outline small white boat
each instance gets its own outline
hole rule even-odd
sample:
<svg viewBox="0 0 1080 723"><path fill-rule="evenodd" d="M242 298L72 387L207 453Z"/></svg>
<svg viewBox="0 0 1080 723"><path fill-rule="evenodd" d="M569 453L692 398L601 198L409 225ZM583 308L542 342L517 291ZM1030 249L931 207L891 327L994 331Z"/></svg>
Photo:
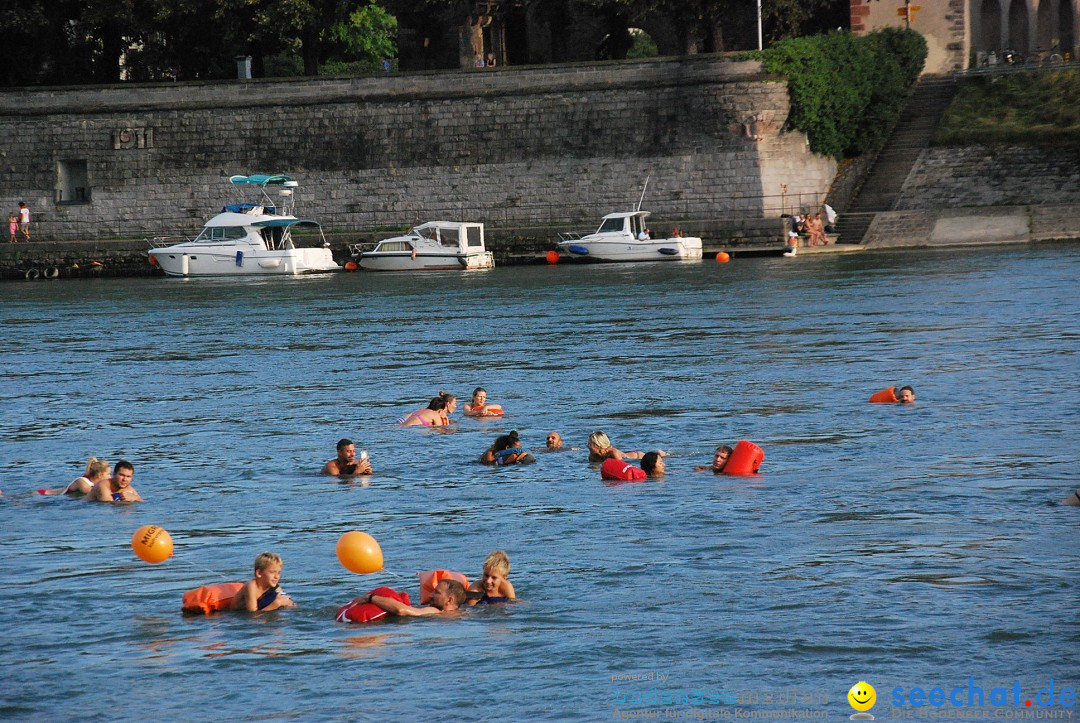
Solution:
<svg viewBox="0 0 1080 723"><path fill-rule="evenodd" d="M151 239L152 248L148 253L151 263L157 265L169 276L190 277L257 275L294 275L338 271L342 268L334 261L329 246L318 223L300 219L293 215L293 194L299 183L284 175L261 175L233 176L228 180L234 185L255 186L260 190L261 198L258 203L244 203L228 205L206 223L200 234L193 240L175 243L163 238ZM317 228L317 245L313 247L298 247L292 235L293 227L304 224ZM277 187L281 201L276 202L267 194L268 187Z"/></svg>
<svg viewBox="0 0 1080 723"><path fill-rule="evenodd" d="M566 238L557 245L560 251L581 259L610 262L700 260L702 256L702 240L698 237L675 236L667 238L652 238L648 235L646 222L649 212L637 210L607 214L596 232L575 238Z"/></svg>
<svg viewBox="0 0 1080 723"><path fill-rule="evenodd" d="M374 244L354 244L350 247L353 252L353 258L361 269L371 271L458 270L487 269L495 267L492 253L485 249L484 224L443 221L433 221L412 228L406 235L386 239Z"/></svg>

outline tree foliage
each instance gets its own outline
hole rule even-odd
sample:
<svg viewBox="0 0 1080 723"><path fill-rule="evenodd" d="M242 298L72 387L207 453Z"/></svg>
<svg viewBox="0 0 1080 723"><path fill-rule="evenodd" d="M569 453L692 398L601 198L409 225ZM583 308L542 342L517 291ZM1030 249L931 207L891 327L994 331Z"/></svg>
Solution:
<svg viewBox="0 0 1080 723"><path fill-rule="evenodd" d="M838 158L858 155L883 143L904 102L909 88L921 71L927 52L925 40L915 31L890 28L859 37L845 32L785 40L760 54L767 70L787 77L791 103L788 125L806 133L813 151Z"/></svg>

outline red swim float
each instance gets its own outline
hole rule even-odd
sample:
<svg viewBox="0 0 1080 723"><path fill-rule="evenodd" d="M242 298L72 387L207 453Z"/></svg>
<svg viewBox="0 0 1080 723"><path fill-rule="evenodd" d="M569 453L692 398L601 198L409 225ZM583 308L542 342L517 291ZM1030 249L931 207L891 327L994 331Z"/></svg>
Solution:
<svg viewBox="0 0 1080 723"><path fill-rule="evenodd" d="M601 478L607 480L636 481L647 479L647 473L642 469L625 461L609 458L602 463L601 468Z"/></svg>
<svg viewBox="0 0 1080 723"><path fill-rule="evenodd" d="M369 623L385 617L389 614L373 603L363 603L351 602L338 610L335 616L335 622ZM411 605L410 598L406 592L399 592L387 587L379 587L372 590L370 594L394 599L407 605Z"/></svg>
<svg viewBox="0 0 1080 723"><path fill-rule="evenodd" d="M232 582L207 585L185 592L182 598L182 612L192 614L208 614L229 609L234 599L244 587L244 582Z"/></svg>
<svg viewBox="0 0 1080 723"><path fill-rule="evenodd" d="M418 572L420 580L420 602L425 605L429 603L434 590L441 581L446 580L455 580L461 583L467 591L469 585L469 581L465 575L457 572L441 569Z"/></svg>
<svg viewBox="0 0 1080 723"><path fill-rule="evenodd" d="M735 475L751 475L757 473L764 458L764 452L759 446L746 440L741 440L735 446L722 470L722 474Z"/></svg>
<svg viewBox="0 0 1080 723"><path fill-rule="evenodd" d="M877 392L870 396L869 402L874 403L897 403L901 400L895 395L896 386L895 385Z"/></svg>

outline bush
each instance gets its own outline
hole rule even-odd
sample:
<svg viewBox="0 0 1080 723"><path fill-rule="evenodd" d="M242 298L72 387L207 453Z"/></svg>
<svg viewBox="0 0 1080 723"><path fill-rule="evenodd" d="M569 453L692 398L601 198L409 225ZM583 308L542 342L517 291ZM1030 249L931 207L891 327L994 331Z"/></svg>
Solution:
<svg viewBox="0 0 1080 723"><path fill-rule="evenodd" d="M791 106L787 126L807 133L811 151L840 158L857 155L882 145L904 102L909 88L921 72L927 51L925 40L915 31L889 28L863 36L855 36L845 32L784 40L759 54L767 71L787 76Z"/></svg>

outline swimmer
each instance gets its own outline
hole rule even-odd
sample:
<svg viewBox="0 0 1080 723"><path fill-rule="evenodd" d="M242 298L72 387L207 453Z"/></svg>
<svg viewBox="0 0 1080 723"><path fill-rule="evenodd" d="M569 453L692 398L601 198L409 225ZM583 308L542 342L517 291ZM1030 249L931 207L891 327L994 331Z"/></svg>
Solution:
<svg viewBox="0 0 1080 723"><path fill-rule="evenodd" d="M1065 499L1062 504L1068 506L1075 506L1080 507L1080 488L1078 488Z"/></svg>
<svg viewBox="0 0 1080 723"><path fill-rule="evenodd" d="M727 445L720 445L714 452L714 457L711 465L696 466L694 471L703 471L710 470L715 474L719 474L723 471L728 459L733 451L733 448Z"/></svg>
<svg viewBox="0 0 1080 723"><path fill-rule="evenodd" d="M518 433L515 429L508 434L497 437L493 445L482 454L479 461L483 464L494 464L500 466L535 461L531 454L525 450L521 449L521 441Z"/></svg>
<svg viewBox="0 0 1080 723"><path fill-rule="evenodd" d="M92 457L88 460L85 470L84 475L77 478L64 488L37 490L41 495L87 495L96 484L105 480L110 476L110 466L108 462Z"/></svg>
<svg viewBox="0 0 1080 723"><path fill-rule="evenodd" d="M353 600L350 604L371 603L388 613L397 616L427 616L453 612L457 610L465 603L466 593L464 586L456 580L441 580L432 592L429 606L419 607L411 606L394 599L375 594L370 594Z"/></svg>
<svg viewBox="0 0 1080 723"><path fill-rule="evenodd" d="M412 412L400 422L402 426L444 426L449 424L449 415L456 407L456 397L441 391L439 396L432 399L426 408Z"/></svg>
<svg viewBox="0 0 1080 723"><path fill-rule="evenodd" d="M663 477L665 469L662 454L658 451L645 453L641 459L641 468L650 477Z"/></svg>
<svg viewBox="0 0 1080 723"><path fill-rule="evenodd" d="M546 442L546 446L549 451L555 451L562 450L563 446L563 441L561 435L557 432L552 432L547 435Z"/></svg>
<svg viewBox="0 0 1080 723"><path fill-rule="evenodd" d="M254 578L248 581L232 601L230 609L250 612L274 610L280 608L295 607L295 604L288 595L281 590L279 584L283 566L282 558L273 552L263 552L256 557L254 563Z"/></svg>
<svg viewBox="0 0 1080 723"><path fill-rule="evenodd" d="M915 402L915 392L911 386L902 386L897 393L899 403L907 404Z"/></svg>
<svg viewBox="0 0 1080 723"><path fill-rule="evenodd" d="M127 502L138 502L144 500L131 485L134 472L133 464L125 460L119 460L115 466L111 477L103 480L95 485L87 497L89 501L112 503Z"/></svg>
<svg viewBox="0 0 1080 723"><path fill-rule="evenodd" d="M607 459L615 459L619 460L630 459L640 459L644 453L640 451L623 452L613 447L607 435L601 431L595 431L588 436L589 462L601 462ZM660 450L661 457L665 454Z"/></svg>
<svg viewBox="0 0 1080 723"><path fill-rule="evenodd" d="M355 457L355 444L347 438L339 440L336 447L337 455L334 459L328 460L320 472L325 475L368 475L373 473L370 463L366 455L366 451L362 452L359 461Z"/></svg>
<svg viewBox="0 0 1080 723"><path fill-rule="evenodd" d="M464 405L464 415L473 417L494 416L500 416L504 413L501 405L490 404L486 404L487 394L486 389L479 387L473 391L471 402Z"/></svg>
<svg viewBox="0 0 1080 723"><path fill-rule="evenodd" d="M502 603L515 600L516 596L513 585L507 578L510 568L510 562L505 552L501 550L496 550L489 554L483 563L481 580L473 583L469 588L467 601L468 605Z"/></svg>

